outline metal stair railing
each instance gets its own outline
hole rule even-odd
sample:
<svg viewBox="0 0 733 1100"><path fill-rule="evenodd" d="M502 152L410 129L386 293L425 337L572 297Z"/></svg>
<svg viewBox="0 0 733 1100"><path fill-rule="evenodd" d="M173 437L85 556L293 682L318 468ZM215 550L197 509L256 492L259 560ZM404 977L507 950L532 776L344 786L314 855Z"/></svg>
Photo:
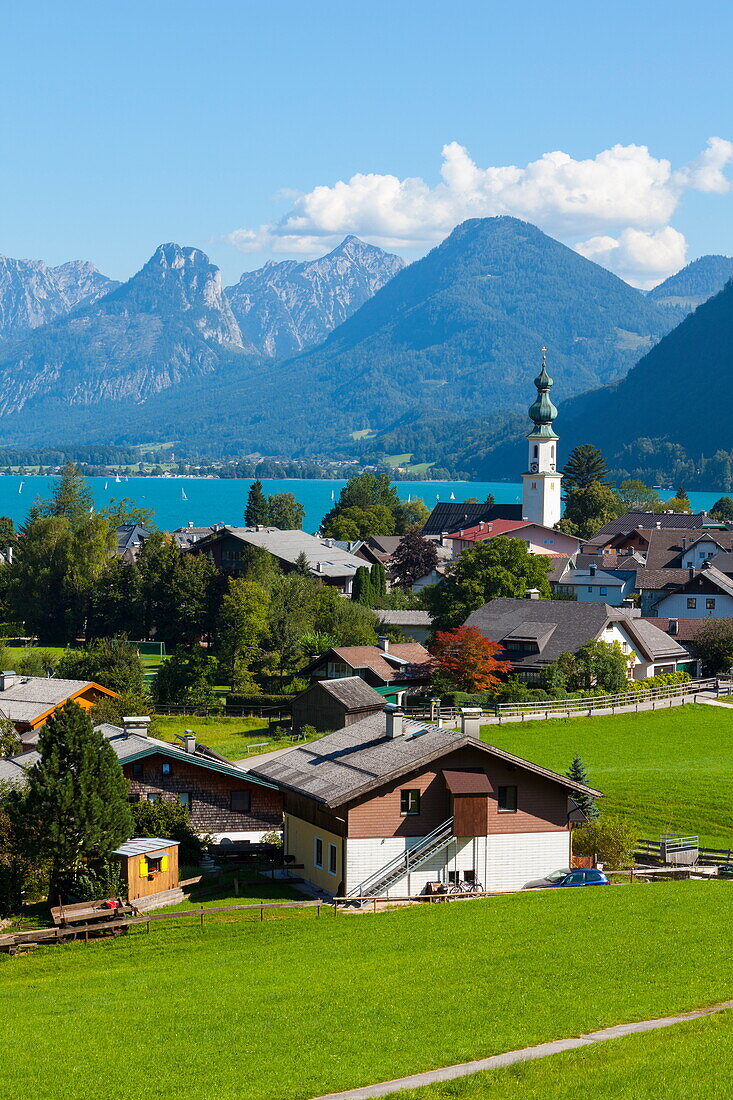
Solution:
<svg viewBox="0 0 733 1100"><path fill-rule="evenodd" d="M405 850L384 865L347 893L346 897L370 897L385 891L394 883L398 881L411 871L416 869L453 840L453 817L450 817L429 834L414 848Z"/></svg>

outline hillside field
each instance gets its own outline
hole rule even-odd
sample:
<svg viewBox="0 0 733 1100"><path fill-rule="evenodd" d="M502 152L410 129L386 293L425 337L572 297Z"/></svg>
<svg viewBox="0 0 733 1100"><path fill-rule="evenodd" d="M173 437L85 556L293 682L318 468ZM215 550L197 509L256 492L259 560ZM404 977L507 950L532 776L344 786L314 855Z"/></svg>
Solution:
<svg viewBox="0 0 733 1100"><path fill-rule="evenodd" d="M38 1100L108 1096L145 1098L184 1095L191 1100L297 1100L633 1020L641 1020L716 1003L731 997L733 960L726 947L733 910L733 884L725 882L679 882L576 891L550 891L360 915L324 913L320 919L233 920L229 923L156 925L149 935L142 928L116 940L38 949L26 956L0 957L3 1012L0 1018L0 1045L9 1052L0 1079L0 1099L32 1095ZM719 1047L704 1042L708 1073L731 1061L730 1028L719 1027ZM580 1095L572 1061L565 1075Z"/></svg>
<svg viewBox="0 0 733 1100"><path fill-rule="evenodd" d="M482 727L482 739L496 746L564 774L577 750L586 765L590 784L604 793L603 812L619 812L638 825L640 838L658 839L661 833L699 835L702 845L719 848L733 847L733 711L699 704L650 712L633 713L611 717L572 718Z"/></svg>

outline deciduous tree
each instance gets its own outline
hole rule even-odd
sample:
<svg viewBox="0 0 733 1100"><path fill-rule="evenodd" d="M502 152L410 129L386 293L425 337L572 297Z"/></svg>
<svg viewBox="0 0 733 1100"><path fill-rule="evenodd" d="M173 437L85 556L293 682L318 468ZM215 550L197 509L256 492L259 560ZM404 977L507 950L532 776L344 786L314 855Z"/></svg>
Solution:
<svg viewBox="0 0 733 1100"><path fill-rule="evenodd" d="M437 629L446 630L463 624L472 612L490 600L499 597L524 598L531 589L538 590L541 598L550 598L551 592L548 576L552 566L547 556L529 554L526 542L502 536L479 542L463 551L459 558L448 566L445 580L426 590L425 598Z"/></svg>
<svg viewBox="0 0 733 1100"><path fill-rule="evenodd" d="M733 665L733 619L709 619L705 620L695 635L694 644L696 652L702 662L704 672L708 675L716 675L729 670Z"/></svg>
<svg viewBox="0 0 733 1100"><path fill-rule="evenodd" d="M251 686L251 666L260 651L260 645L267 631L270 594L268 590L253 582L241 579L230 579L222 602L216 636L218 657L233 689L242 691Z"/></svg>
<svg viewBox="0 0 733 1100"><path fill-rule="evenodd" d="M423 536L421 530L417 527L413 527L404 534L392 558L391 569L395 581L400 587L409 588L418 580L428 575L436 568L438 560L437 548L433 541Z"/></svg>
<svg viewBox="0 0 733 1100"><path fill-rule="evenodd" d="M436 633L435 641L431 647L433 679L451 689L466 692L495 691L500 683L500 676L511 669L510 662L499 659L498 655L503 653L503 646L484 637L479 628L463 626L453 630Z"/></svg>

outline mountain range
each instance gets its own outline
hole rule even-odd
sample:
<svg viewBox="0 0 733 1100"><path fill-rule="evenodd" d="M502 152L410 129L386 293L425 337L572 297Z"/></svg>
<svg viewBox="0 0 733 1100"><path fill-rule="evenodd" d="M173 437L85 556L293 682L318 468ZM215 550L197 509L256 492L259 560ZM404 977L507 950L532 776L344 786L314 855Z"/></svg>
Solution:
<svg viewBox="0 0 733 1100"><path fill-rule="evenodd" d="M318 259L300 263L294 261L270 262L258 270L244 273L237 284L226 288L226 294L242 332L263 354L276 358L288 357L321 343L334 329L349 317L405 266L405 260L366 243L351 235L329 253Z"/></svg>
<svg viewBox="0 0 733 1100"><path fill-rule="evenodd" d="M430 462L441 456L450 467L476 473L495 452L490 449L523 425L541 345L547 345L558 400L620 382L641 357L640 366L671 338L667 335L697 299L719 290L731 273L732 259L705 256L647 295L523 221L500 217L465 222L425 257L405 268L400 259L351 237L319 261L270 263L223 291L219 271L200 250L163 244L135 276L118 286L83 261L52 268L26 261L5 261L0 274L0 442L137 442L174 438L206 454L358 455L412 451Z"/></svg>
<svg viewBox="0 0 733 1100"><path fill-rule="evenodd" d="M83 302L91 302L120 285L100 273L91 263L84 261L72 261L56 267L49 267L41 261L21 260L0 256L0 343L19 338L69 312Z"/></svg>

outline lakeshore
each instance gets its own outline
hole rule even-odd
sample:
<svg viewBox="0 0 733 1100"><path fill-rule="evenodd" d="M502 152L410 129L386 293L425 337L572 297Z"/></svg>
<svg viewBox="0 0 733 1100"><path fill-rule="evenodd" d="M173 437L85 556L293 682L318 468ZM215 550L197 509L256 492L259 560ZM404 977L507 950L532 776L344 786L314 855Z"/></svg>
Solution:
<svg viewBox="0 0 733 1100"><path fill-rule="evenodd" d="M164 477L114 477L91 477L87 479L96 508L100 509L125 498L135 502L140 508L153 510L155 524L162 530L171 530L189 523L205 526L216 524L242 525L248 490L254 479L221 479L194 476ZM439 501L476 499L483 502L490 493L499 504L520 503L522 484L509 482L413 481L396 481L395 486L401 500L421 499L430 510ZM316 532L324 516L338 498L346 480L267 479L262 481L265 494L292 492L305 508L304 531ZM18 527L25 521L29 509L37 498L47 498L57 481L57 476L0 476L0 515L8 515ZM689 492L692 510L708 510L725 491ZM663 498L675 495L668 491Z"/></svg>

